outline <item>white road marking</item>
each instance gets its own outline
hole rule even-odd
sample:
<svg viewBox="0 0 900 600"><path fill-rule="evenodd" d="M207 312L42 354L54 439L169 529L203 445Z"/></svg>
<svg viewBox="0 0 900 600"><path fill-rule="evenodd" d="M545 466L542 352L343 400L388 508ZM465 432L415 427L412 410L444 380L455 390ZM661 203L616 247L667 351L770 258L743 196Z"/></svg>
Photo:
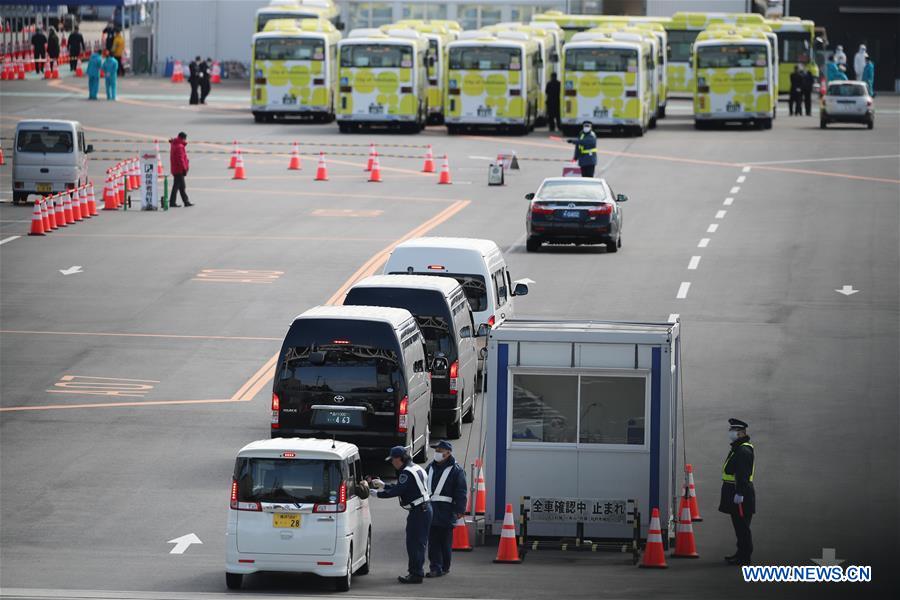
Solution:
<svg viewBox="0 0 900 600"><path fill-rule="evenodd" d="M733 187L732 187L729 193L732 194L737 194L740 190L740 186L735 186Z"/></svg>
<svg viewBox="0 0 900 600"><path fill-rule="evenodd" d="M900 154L889 154L887 155L850 156L840 157L809 159L800 159L788 160L753 162L748 164L755 165L774 165L811 162L828 162L856 160L882 159L891 158L900 158Z"/></svg>
<svg viewBox="0 0 900 600"><path fill-rule="evenodd" d="M81 266L73 266L66 269L61 269L58 271L64 275L76 274L84 271Z"/></svg>
<svg viewBox="0 0 900 600"><path fill-rule="evenodd" d="M505 250L505 254L511 253L517 248L521 246L525 241L527 237L527 234L524 234L512 244Z"/></svg>
<svg viewBox="0 0 900 600"><path fill-rule="evenodd" d="M698 246L700 248L706 248L710 242L710 238L703 238L699 241Z"/></svg>
<svg viewBox="0 0 900 600"><path fill-rule="evenodd" d="M492 161L496 160L496 157L492 157L476 155L472 155L467 157L470 159L475 160L485 160Z"/></svg>
<svg viewBox="0 0 900 600"><path fill-rule="evenodd" d="M728 197L724 200L723 204L726 206L730 206L733 204L734 198L732 197Z"/></svg>
<svg viewBox="0 0 900 600"><path fill-rule="evenodd" d="M859 292L861 290L854 289L852 285L844 284L841 289L835 289L835 291L844 295L849 296Z"/></svg>
<svg viewBox="0 0 900 600"><path fill-rule="evenodd" d="M0 240L0 245L6 244L7 243L20 238L21 236L16 235L18 236L11 236Z"/></svg>
<svg viewBox="0 0 900 600"><path fill-rule="evenodd" d="M726 210L718 210L715 216L716 219L722 219L726 216L727 212Z"/></svg>
<svg viewBox="0 0 900 600"><path fill-rule="evenodd" d="M718 224L709 224L707 231L707 233L714 233L716 232L718 228Z"/></svg>
<svg viewBox="0 0 900 600"><path fill-rule="evenodd" d="M676 323L680 316L680 313L671 313L668 317L667 322L670 323Z"/></svg>
<svg viewBox="0 0 900 600"><path fill-rule="evenodd" d="M742 175L737 178L736 183L737 183L741 184L745 182L746 178L746 176Z"/></svg>
<svg viewBox="0 0 900 600"><path fill-rule="evenodd" d="M688 270L695 270L698 268L700 260L701 260L701 256L697 255L693 255L689 261Z"/></svg>
<svg viewBox="0 0 900 600"><path fill-rule="evenodd" d="M169 554L182 554L193 544L204 544L195 533L190 533L168 541L167 544L175 544Z"/></svg>
<svg viewBox="0 0 900 600"><path fill-rule="evenodd" d="M676 296L676 299L686 299L691 283L689 282L681 282L679 289Z"/></svg>
<svg viewBox="0 0 900 600"><path fill-rule="evenodd" d="M742 170L743 173L748 173L751 171L751 167L749 166L744 166Z"/></svg>

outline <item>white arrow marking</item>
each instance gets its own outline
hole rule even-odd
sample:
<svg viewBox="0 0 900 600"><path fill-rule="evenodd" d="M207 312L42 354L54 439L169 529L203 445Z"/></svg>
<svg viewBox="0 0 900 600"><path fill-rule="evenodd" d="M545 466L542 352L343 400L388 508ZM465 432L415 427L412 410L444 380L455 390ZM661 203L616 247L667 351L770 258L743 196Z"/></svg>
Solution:
<svg viewBox="0 0 900 600"><path fill-rule="evenodd" d="M848 285L844 284L841 289L835 289L835 291L844 295L849 296L859 292L861 290L855 290L852 285Z"/></svg>
<svg viewBox="0 0 900 600"><path fill-rule="evenodd" d="M811 558L812 561L821 566L829 566L838 565L846 561L845 560L836 558L836 549L832 548L822 548L822 558Z"/></svg>
<svg viewBox="0 0 900 600"><path fill-rule="evenodd" d="M166 543L175 545L170 552L170 554L182 554L193 544L201 544L203 543L196 534L190 533L166 542Z"/></svg>
<svg viewBox="0 0 900 600"><path fill-rule="evenodd" d="M64 275L76 274L82 272L82 267L80 266L73 266L67 269L61 269L58 271Z"/></svg>

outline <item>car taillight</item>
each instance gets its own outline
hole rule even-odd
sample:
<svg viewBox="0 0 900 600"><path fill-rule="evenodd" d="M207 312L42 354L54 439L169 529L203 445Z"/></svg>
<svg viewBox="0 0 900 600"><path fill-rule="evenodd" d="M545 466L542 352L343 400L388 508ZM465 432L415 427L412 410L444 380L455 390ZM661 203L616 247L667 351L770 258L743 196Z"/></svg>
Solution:
<svg viewBox="0 0 900 600"><path fill-rule="evenodd" d="M274 391L272 395L271 406L272 413L271 418L271 429L278 429L280 426L279 422L280 410L280 398Z"/></svg>
<svg viewBox="0 0 900 600"><path fill-rule="evenodd" d="M75 189L76 185L74 182L68 182L70 183L66 183L66 188L67 190L71 190Z"/></svg>
<svg viewBox="0 0 900 600"><path fill-rule="evenodd" d="M238 481L233 478L231 487L230 508L234 510L251 511L261 511L261 504L258 502L238 502Z"/></svg>
<svg viewBox="0 0 900 600"><path fill-rule="evenodd" d="M347 501L347 488L346 483L341 483L339 490L337 503L321 504L315 504L313 508L313 513L342 513L346 511Z"/></svg>
<svg viewBox="0 0 900 600"><path fill-rule="evenodd" d="M494 326L496 321L494 315L491 315L487 321L487 325L490 327L492 327Z"/></svg>
<svg viewBox="0 0 900 600"><path fill-rule="evenodd" d="M408 424L407 420L408 418L408 397L404 396L400 403L399 407L398 422L397 429L398 433L406 433Z"/></svg>
<svg viewBox="0 0 900 600"><path fill-rule="evenodd" d="M450 379L449 381L450 395L457 395L458 385L458 372L459 362L455 361L450 365L449 374Z"/></svg>
<svg viewBox="0 0 900 600"><path fill-rule="evenodd" d="M589 209L588 214L590 216L610 215L612 212L612 204L604 204L596 208Z"/></svg>
<svg viewBox="0 0 900 600"><path fill-rule="evenodd" d="M866 105L867 103L867 107L872 107L873 105L873 101L870 99L868 99Z"/></svg>
<svg viewBox="0 0 900 600"><path fill-rule="evenodd" d="M543 205L535 203L531 207L531 211L533 215L552 215L554 212L554 210Z"/></svg>
<svg viewBox="0 0 900 600"><path fill-rule="evenodd" d="M232 509L237 509L238 487L238 483L236 479L233 479L232 482L231 490L230 505Z"/></svg>

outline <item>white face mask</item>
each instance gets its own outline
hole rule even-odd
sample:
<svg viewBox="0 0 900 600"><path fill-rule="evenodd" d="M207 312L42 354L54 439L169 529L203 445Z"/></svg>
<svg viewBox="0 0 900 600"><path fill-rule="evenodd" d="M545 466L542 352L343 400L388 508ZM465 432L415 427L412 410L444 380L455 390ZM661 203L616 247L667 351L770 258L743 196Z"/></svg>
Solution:
<svg viewBox="0 0 900 600"><path fill-rule="evenodd" d="M587 133L591 132L592 127L583 127L583 132Z"/></svg>
<svg viewBox="0 0 900 600"><path fill-rule="evenodd" d="M436 451L434 455L434 458L435 462L443 462L446 458L446 457L442 452Z"/></svg>
<svg viewBox="0 0 900 600"><path fill-rule="evenodd" d="M730 430L729 432L728 430L728 435L730 442L734 442L738 440L738 431L734 430Z"/></svg>

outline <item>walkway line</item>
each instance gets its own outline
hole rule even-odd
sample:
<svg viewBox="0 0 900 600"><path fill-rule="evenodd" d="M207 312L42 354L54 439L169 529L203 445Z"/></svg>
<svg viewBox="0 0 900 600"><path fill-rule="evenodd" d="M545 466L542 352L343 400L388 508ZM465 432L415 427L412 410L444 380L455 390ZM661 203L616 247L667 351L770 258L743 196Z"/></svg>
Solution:
<svg viewBox="0 0 900 600"><path fill-rule="evenodd" d="M15 236L11 236L0 240L0 245L2 245L20 238L21 236L17 235Z"/></svg>

